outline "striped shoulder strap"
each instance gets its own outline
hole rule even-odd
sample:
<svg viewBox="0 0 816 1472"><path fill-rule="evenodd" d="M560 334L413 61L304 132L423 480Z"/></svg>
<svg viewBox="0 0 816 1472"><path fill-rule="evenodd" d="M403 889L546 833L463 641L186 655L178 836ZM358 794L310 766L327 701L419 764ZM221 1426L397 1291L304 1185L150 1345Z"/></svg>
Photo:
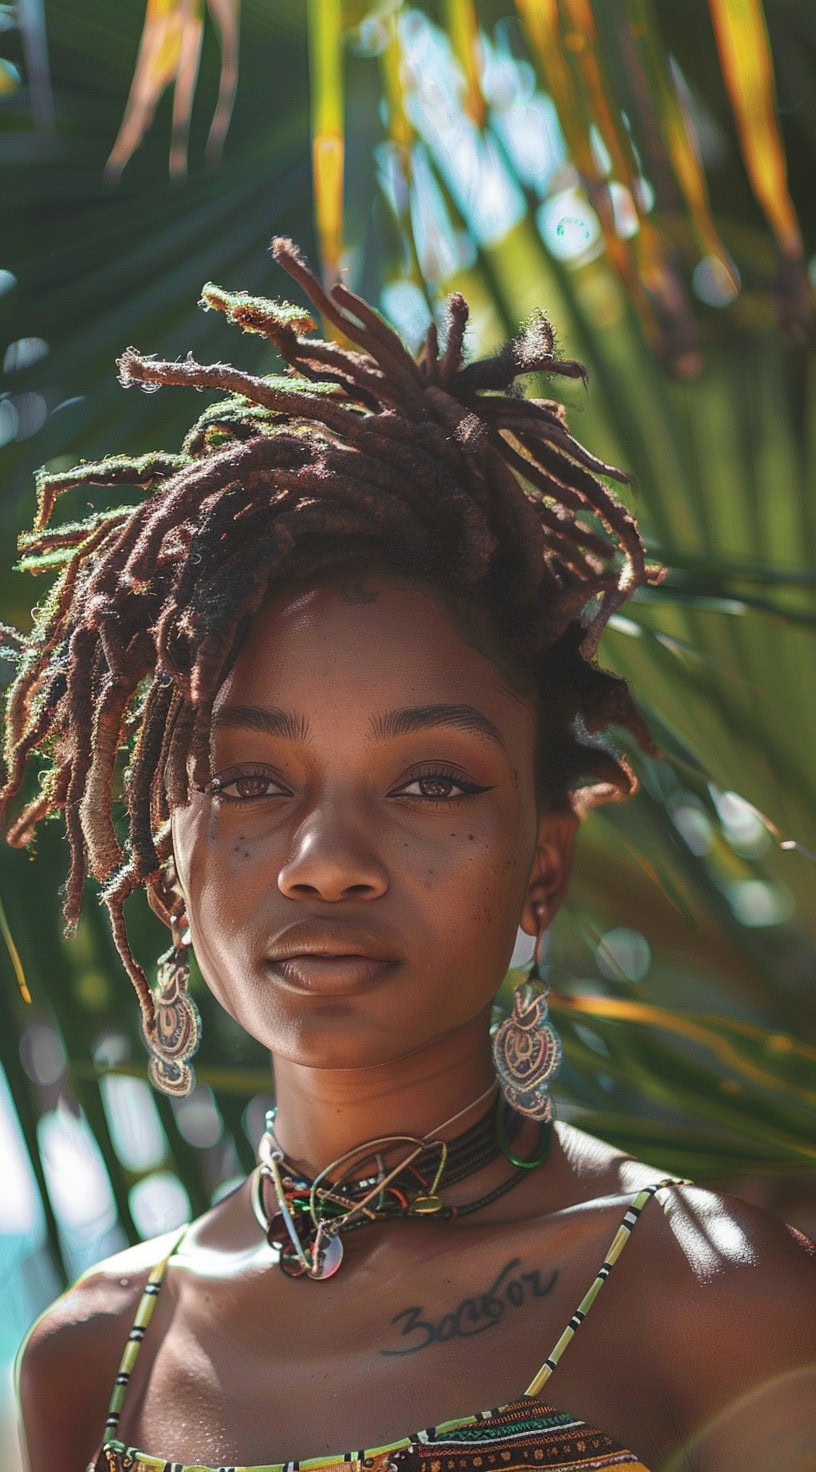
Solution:
<svg viewBox="0 0 816 1472"><path fill-rule="evenodd" d="M660 1189L668 1185L689 1185L694 1183L683 1178L667 1177L643 1189L635 1196L611 1242L603 1262L590 1286L550 1354L533 1379L525 1392L526 1396L537 1397L555 1369L578 1329L584 1320L617 1261L621 1255L646 1204Z"/></svg>
<svg viewBox="0 0 816 1472"><path fill-rule="evenodd" d="M105 1442L112 1440L115 1436L124 1404L130 1378L163 1281L168 1263L179 1246L188 1229L189 1223L185 1225L173 1240L169 1250L159 1263L152 1269L142 1294L119 1365L108 1407L108 1412L105 1424Z"/></svg>

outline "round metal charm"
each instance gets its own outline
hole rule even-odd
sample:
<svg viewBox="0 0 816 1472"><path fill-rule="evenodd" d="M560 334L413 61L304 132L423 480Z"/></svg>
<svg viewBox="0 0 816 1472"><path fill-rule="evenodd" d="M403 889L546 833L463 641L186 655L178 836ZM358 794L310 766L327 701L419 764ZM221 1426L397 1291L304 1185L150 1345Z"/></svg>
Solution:
<svg viewBox="0 0 816 1472"><path fill-rule="evenodd" d="M312 1265L307 1271L307 1276L312 1279L320 1281L331 1277L338 1271L345 1253L339 1235L330 1235L323 1233L319 1230L312 1249Z"/></svg>

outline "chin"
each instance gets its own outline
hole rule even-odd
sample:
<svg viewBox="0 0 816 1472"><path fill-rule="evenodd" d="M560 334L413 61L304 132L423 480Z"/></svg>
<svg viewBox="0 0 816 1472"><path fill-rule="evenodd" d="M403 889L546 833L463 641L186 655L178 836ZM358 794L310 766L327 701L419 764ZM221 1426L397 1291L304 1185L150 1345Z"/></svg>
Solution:
<svg viewBox="0 0 816 1472"><path fill-rule="evenodd" d="M331 1070L374 1068L392 1063L422 1046L423 1039L408 1036L403 1029L399 1035L392 1029L386 1034L349 1002L328 999L310 1007L308 1014L288 1019L285 1030L279 1029L275 1038L268 1044L273 1054L304 1067Z"/></svg>

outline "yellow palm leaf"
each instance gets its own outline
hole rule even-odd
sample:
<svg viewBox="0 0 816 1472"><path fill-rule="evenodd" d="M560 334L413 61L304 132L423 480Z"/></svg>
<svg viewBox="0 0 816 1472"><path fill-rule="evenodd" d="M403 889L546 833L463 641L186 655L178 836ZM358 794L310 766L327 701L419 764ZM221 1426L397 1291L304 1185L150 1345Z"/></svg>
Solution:
<svg viewBox="0 0 816 1472"><path fill-rule="evenodd" d="M625 257L616 234L613 249L621 258L620 273L630 289L633 269L639 281L659 304L667 346L676 370L684 377L699 370L701 361L696 350L696 332L684 288L672 263L667 245L660 231L643 209L640 173L628 129L623 126L620 109L609 104L610 90L605 72L600 41L590 0L561 0L564 23L564 45L574 58L577 71L583 83L587 109L609 154L612 174L628 191L638 222L638 230Z"/></svg>
<svg viewBox="0 0 816 1472"><path fill-rule="evenodd" d="M802 255L802 239L794 207L788 191L786 164L775 112L772 62L761 0L708 0L724 77L734 112L746 166L755 193L775 234L781 253L786 257L799 260Z"/></svg>
<svg viewBox="0 0 816 1472"><path fill-rule="evenodd" d="M135 70L121 127L106 165L108 176L118 177L142 140L152 122L158 101L168 85L175 80L178 89L173 121L174 143L170 172L183 172L187 157L182 155L181 126L183 122L183 107L187 102L191 106L200 50L202 26L201 0L148 0L145 21Z"/></svg>
<svg viewBox="0 0 816 1472"><path fill-rule="evenodd" d="M707 184L690 118L683 107L667 64L666 49L660 36L652 0L625 0L630 29L638 47L656 110L665 147L678 185L686 203L701 255L717 260L723 278L735 293L738 285L728 254L720 238L712 218Z"/></svg>
<svg viewBox="0 0 816 1472"><path fill-rule="evenodd" d="M479 24L474 0L446 0L445 9L447 29L455 55L462 69L466 82L466 89L463 101L464 110L478 126L482 126L486 116L486 107L480 84L479 47Z"/></svg>
<svg viewBox="0 0 816 1472"><path fill-rule="evenodd" d="M693 1017L640 1001L623 998L588 996L569 996L552 993L550 1000L550 1010L638 1024L664 1031L707 1049L729 1073L738 1075L761 1089L782 1093L811 1108L816 1106L816 1047L799 1041L784 1033L772 1033L741 1020L706 1014ZM774 1062L781 1064L782 1060L798 1063L812 1083L799 1083L784 1077ZM763 1055L770 1061L763 1065Z"/></svg>
<svg viewBox="0 0 816 1472"><path fill-rule="evenodd" d="M308 21L311 98L313 181L316 225L323 276L328 285L338 278L343 242L344 118L345 109L343 9L341 0L309 0Z"/></svg>
<svg viewBox="0 0 816 1472"><path fill-rule="evenodd" d="M118 178L152 124L159 99L169 85L174 84L170 173L176 177L187 172L189 128L200 60L204 21L204 0L148 0L136 66L120 130L105 167L109 177ZM208 0L208 7L218 29L222 53L219 95L207 145L207 161L218 163L231 116L237 78L239 0Z"/></svg>
<svg viewBox="0 0 816 1472"><path fill-rule="evenodd" d="M638 185L638 169L628 132L622 125L619 109L616 117L608 101L606 80L604 76L599 39L590 0L562 0L563 11L567 27L564 38L566 46L575 57L578 71L583 81L585 94L599 133L610 155L613 175L629 188L638 218L643 218Z"/></svg>

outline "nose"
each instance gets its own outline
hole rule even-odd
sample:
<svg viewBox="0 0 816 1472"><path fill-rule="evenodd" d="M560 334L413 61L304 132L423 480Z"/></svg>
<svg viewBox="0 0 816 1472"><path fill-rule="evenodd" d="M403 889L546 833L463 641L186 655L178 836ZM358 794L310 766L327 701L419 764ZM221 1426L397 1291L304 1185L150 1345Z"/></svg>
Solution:
<svg viewBox="0 0 816 1472"><path fill-rule="evenodd" d="M322 899L333 903L347 899L375 899L385 893L389 884L387 871L373 849L361 823L351 824L336 805L312 814L298 829L289 858L279 872L278 885L282 894L291 899Z"/></svg>

